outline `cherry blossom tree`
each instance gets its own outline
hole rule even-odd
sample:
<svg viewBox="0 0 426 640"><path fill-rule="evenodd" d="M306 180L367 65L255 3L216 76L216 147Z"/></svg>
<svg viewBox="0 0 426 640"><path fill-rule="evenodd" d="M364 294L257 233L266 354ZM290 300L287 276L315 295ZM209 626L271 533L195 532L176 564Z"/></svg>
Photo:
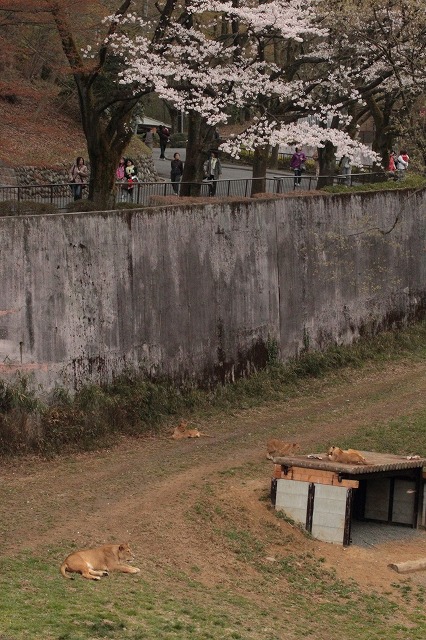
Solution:
<svg viewBox="0 0 426 640"><path fill-rule="evenodd" d="M72 75L76 87L83 130L86 138L90 164L89 198L96 202L99 208L112 208L115 197L115 170L119 159L134 133L133 115L138 106L141 97L152 90L151 86L130 87L116 82L117 75L121 68L121 62L109 45L110 40L131 8L137 6L145 16L152 13L146 2L136 2L132 0L98 0L89 3L78 0L0 0L0 18L4 23L17 24L41 23L59 38L62 55L58 67L62 66L61 73L66 74L64 62L68 63L68 74ZM165 25L177 2L168 0L155 9L156 27L151 35L153 42L161 39ZM102 22L107 10L113 10L112 19Z"/></svg>
<svg viewBox="0 0 426 640"><path fill-rule="evenodd" d="M424 17L416 0L340 0L331 6L323 0L165 0L154 3L105 0L95 5L111 7L112 12L83 39L77 38L75 26L77 0L16 0L12 5L20 4L51 16L77 88L83 127L87 140L92 172L89 196L105 206L113 202L114 168L132 133L132 118L141 96L153 92L187 115L189 124L187 158L184 181L201 182L203 160L211 144L214 127L229 122L232 111L250 109L255 118L241 135L224 143L221 148L237 157L243 147L256 150L260 178L264 168L267 149L282 144L306 145L319 148L322 166L332 173L335 153L348 155L354 163L360 162L361 153L369 154L372 160L378 157L356 140L356 122L369 114L383 114L385 107L394 115L394 104L401 104L405 114L424 87L424 52L421 48ZM415 56L409 53L409 46L414 46ZM380 28L387 35L380 38Z"/></svg>
<svg viewBox="0 0 426 640"><path fill-rule="evenodd" d="M425 138L421 133L422 123L418 116L419 97L424 95L426 79L426 4L415 0L344 0L335 4L331 13L328 2L319 3L318 10L323 17L323 24L329 28L334 43L331 55L334 65L344 65L351 82L361 96L363 106L354 111L355 121L371 115L375 124L375 137L372 148L380 154L385 167L396 137L403 136L418 145Z"/></svg>
<svg viewBox="0 0 426 640"><path fill-rule="evenodd" d="M205 131L228 121L231 108L243 108L253 104L258 112L256 122L233 141L223 144L222 148L236 157L242 146L251 149L267 148L272 144L300 143L324 148L328 141L358 162L361 152L370 153L359 142L351 140L345 132L338 130L330 131L325 124L335 117L342 119L341 104L337 100L318 102L318 93L313 90L320 85L320 80L303 80L296 72L290 76L288 67L284 68L274 62L269 50L275 41L301 43L308 39L315 43L310 51L300 56L299 66L311 64L315 60L326 61L328 52L322 43L328 32L319 25L315 11L319 0L273 0L262 2L220 2L212 0L187 0L185 19L170 20L164 30L162 39L154 45L145 34L151 29L149 23L135 15L128 15L122 22L123 31L113 33L109 43L124 60L126 69L121 73L121 83L140 89L151 85L158 95L189 115L190 122L202 121ZM292 104L293 112L315 113L319 124L315 126L291 123L271 117L268 107L272 99ZM224 19L239 28L233 30L230 37L212 37L211 25ZM200 178L199 165L187 167L183 181ZM341 86L343 71L328 75L327 82L330 87ZM199 124L195 138L208 140L208 135L203 136L203 127ZM124 28L138 24L136 35L124 33ZM196 158L200 149L193 149L190 131L190 158ZM206 20L204 16L211 16L211 21ZM353 93L352 84L347 87Z"/></svg>

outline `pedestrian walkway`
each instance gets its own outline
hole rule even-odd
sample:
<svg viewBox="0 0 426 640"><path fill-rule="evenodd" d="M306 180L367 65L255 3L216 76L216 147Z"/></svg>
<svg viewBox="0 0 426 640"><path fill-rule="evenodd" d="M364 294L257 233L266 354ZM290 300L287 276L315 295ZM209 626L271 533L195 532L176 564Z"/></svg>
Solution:
<svg viewBox="0 0 426 640"><path fill-rule="evenodd" d="M166 148L166 160L159 159L160 152L159 148L153 148L153 156L154 164L159 176L165 180L170 182L170 163L175 152L179 153L182 161L185 162L186 156L186 148ZM222 162L222 171L221 180L231 180L250 179L252 176L252 167L250 166L227 163ZM280 170L268 170L266 177L272 179L276 176L293 176L293 172Z"/></svg>

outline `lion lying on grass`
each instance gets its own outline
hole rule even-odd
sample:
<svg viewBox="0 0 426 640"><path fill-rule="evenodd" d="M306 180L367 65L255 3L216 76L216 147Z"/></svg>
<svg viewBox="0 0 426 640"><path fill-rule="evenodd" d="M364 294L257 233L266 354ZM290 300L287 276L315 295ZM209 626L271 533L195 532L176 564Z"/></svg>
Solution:
<svg viewBox="0 0 426 640"><path fill-rule="evenodd" d="M176 426L170 438L177 440L189 438L213 437L205 433L201 432L197 428L193 429L188 429L188 422L183 420L182 420L180 424Z"/></svg>
<svg viewBox="0 0 426 640"><path fill-rule="evenodd" d="M70 573L80 573L83 577L93 580L100 580L101 577L108 576L110 571L117 571L134 574L140 572L139 568L133 567L122 563L133 560L133 555L128 544L125 543L121 544L108 544L97 548L81 550L75 552L71 554L65 559L60 568L61 575L66 578L71 578Z"/></svg>

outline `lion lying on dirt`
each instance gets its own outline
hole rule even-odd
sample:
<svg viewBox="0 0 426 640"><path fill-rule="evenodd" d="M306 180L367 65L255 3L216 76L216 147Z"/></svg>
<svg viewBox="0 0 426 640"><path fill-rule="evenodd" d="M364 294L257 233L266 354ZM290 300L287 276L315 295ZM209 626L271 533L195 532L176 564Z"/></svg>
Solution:
<svg viewBox="0 0 426 640"><path fill-rule="evenodd" d="M368 464L365 458L361 455L359 451L353 449L343 450L338 447L332 446L329 450L327 455L329 460L341 463L352 464L356 464L363 465Z"/></svg>
<svg viewBox="0 0 426 640"><path fill-rule="evenodd" d="M183 420L174 430L171 436L171 438L176 440L188 438L212 437L205 433L200 432L198 429L187 429L188 422Z"/></svg>
<svg viewBox="0 0 426 640"><path fill-rule="evenodd" d="M267 443L267 453L266 457L271 460L276 457L290 455L300 450L300 445L296 442L287 442L277 439L270 439Z"/></svg>
<svg viewBox="0 0 426 640"><path fill-rule="evenodd" d="M134 574L140 572L139 568L133 567L121 563L133 560L133 555L128 544L124 543L115 545L111 544L104 545L96 548L77 551L71 554L65 559L60 568L61 575L66 578L71 578L70 573L80 573L83 577L93 580L100 580L101 577L108 576L110 571L117 571Z"/></svg>

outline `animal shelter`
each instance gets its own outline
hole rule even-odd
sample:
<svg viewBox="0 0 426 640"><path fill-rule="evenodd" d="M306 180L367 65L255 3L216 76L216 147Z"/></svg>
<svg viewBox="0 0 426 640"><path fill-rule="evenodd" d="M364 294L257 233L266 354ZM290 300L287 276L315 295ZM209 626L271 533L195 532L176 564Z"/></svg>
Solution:
<svg viewBox="0 0 426 640"><path fill-rule="evenodd" d="M426 526L425 515L425 471L426 459L371 452L361 452L367 461L366 465L347 464L330 461L325 454L298 455L274 458L274 473L271 485L271 501L276 510L282 510L290 518L300 524L314 537L323 541L350 545L352 527L355 522L370 522L416 528Z"/></svg>

